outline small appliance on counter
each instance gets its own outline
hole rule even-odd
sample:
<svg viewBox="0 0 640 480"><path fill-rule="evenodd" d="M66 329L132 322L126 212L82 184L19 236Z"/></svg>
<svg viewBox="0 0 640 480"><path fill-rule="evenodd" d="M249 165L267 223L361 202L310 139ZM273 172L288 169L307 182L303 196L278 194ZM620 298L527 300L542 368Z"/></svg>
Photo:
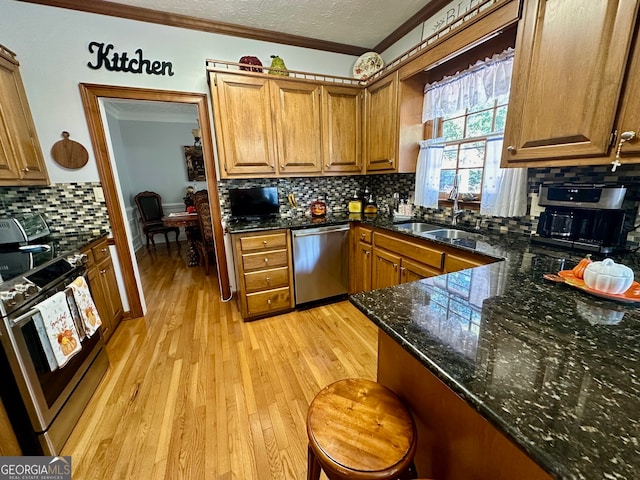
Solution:
<svg viewBox="0 0 640 480"><path fill-rule="evenodd" d="M533 243L569 248L579 251L596 252L605 254L624 249L626 238L625 223L626 213L622 207L626 192L626 187L615 185L590 185L578 184L570 185L569 184L541 186L540 191L539 205L545 207L545 211L541 213L536 233L530 238Z"/></svg>

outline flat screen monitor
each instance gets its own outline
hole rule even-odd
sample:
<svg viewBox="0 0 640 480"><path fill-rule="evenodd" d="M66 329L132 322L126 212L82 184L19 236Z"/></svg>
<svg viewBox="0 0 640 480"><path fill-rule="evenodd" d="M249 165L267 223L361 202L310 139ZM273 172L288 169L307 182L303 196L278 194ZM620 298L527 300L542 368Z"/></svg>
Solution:
<svg viewBox="0 0 640 480"><path fill-rule="evenodd" d="M251 187L253 188L233 189L229 189L231 212L231 216L235 218L242 219L264 218L275 217L279 215L279 209L278 192L277 187Z"/></svg>

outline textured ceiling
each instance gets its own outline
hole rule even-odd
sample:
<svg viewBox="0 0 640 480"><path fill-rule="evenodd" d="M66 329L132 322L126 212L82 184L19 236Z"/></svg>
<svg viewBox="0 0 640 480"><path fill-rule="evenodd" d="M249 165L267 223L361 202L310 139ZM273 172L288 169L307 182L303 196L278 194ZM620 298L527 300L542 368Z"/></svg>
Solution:
<svg viewBox="0 0 640 480"><path fill-rule="evenodd" d="M203 19L284 33L368 48L372 49L430 2L428 0L124 0L112 2L169 13L179 14Z"/></svg>

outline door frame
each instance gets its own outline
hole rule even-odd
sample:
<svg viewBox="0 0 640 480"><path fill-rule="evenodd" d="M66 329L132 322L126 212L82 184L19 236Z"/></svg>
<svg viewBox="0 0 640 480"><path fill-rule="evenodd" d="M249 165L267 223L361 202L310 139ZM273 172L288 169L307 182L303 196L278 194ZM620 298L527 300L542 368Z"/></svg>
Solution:
<svg viewBox="0 0 640 480"><path fill-rule="evenodd" d="M103 191L113 237L130 309L129 313L132 319L143 316L143 310L133 266L133 254L126 233L122 207L118 197L113 168L107 144L107 134L102 119L99 99L115 99L140 100L192 104L197 106L203 152L204 156L210 207L213 227L219 281L222 298L229 298L231 294L226 257L216 171L214 161L212 138L206 94L96 84L80 83L79 87Z"/></svg>

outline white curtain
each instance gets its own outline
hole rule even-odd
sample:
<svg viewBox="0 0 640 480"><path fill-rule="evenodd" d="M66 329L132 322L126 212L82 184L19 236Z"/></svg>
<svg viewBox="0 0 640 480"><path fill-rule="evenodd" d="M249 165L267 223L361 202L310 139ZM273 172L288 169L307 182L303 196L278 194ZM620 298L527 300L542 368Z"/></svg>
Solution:
<svg viewBox="0 0 640 480"><path fill-rule="evenodd" d="M516 217L525 215L527 206L527 168L499 168L503 142L503 137L488 138L486 145L486 156L483 179L482 196L480 211L481 215L487 215L505 217Z"/></svg>
<svg viewBox="0 0 640 480"><path fill-rule="evenodd" d="M501 53L476 63L464 71L425 86L424 94L422 121L424 122L458 112L467 108L485 104L489 99L498 97L509 93L513 61L513 49L509 48Z"/></svg>
<svg viewBox="0 0 640 480"><path fill-rule="evenodd" d="M444 145L434 145L435 140L420 141L420 150L417 162L414 201L416 205L431 208L437 208L439 191L440 177L444 149Z"/></svg>

